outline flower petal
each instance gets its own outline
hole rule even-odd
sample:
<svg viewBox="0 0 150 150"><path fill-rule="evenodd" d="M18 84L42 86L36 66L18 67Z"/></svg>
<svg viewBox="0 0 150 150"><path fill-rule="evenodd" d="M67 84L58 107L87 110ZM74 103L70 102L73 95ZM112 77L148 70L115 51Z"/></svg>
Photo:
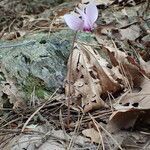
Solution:
<svg viewBox="0 0 150 150"><path fill-rule="evenodd" d="M82 20L78 17L74 15L68 14L64 15L64 17L65 21L69 27L73 30L77 31L78 30L82 30L83 28L83 20Z"/></svg>
<svg viewBox="0 0 150 150"><path fill-rule="evenodd" d="M81 15L82 19L84 22L83 26L83 30L87 31L90 30L88 31L92 30L93 26L92 21L91 23L91 19L90 21L87 15L87 14L84 13L84 10L83 10L76 8L76 9L79 13Z"/></svg>
<svg viewBox="0 0 150 150"><path fill-rule="evenodd" d="M83 12L85 11L78 8L76 8L76 9L81 16L83 20L86 18L86 14Z"/></svg>
<svg viewBox="0 0 150 150"><path fill-rule="evenodd" d="M94 24L95 20L96 21L98 17L98 10L95 4L93 3L89 3L86 8L86 14L91 23Z"/></svg>

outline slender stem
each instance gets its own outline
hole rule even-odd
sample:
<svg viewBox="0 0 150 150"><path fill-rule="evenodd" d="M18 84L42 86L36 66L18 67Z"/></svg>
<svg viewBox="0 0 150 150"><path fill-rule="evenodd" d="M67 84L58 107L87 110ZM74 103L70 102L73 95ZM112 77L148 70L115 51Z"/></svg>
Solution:
<svg viewBox="0 0 150 150"><path fill-rule="evenodd" d="M69 72L68 71L69 76L68 81L69 79L68 84L69 82L69 87L68 92L69 94L68 101L67 100L68 104L67 119L67 125L69 129L70 119L70 108L72 97L71 88L71 84L72 70L72 61L74 46L74 44L76 40L77 35L77 31L76 31L74 36L73 39L71 50L70 57L70 61L68 62L70 62L68 70Z"/></svg>

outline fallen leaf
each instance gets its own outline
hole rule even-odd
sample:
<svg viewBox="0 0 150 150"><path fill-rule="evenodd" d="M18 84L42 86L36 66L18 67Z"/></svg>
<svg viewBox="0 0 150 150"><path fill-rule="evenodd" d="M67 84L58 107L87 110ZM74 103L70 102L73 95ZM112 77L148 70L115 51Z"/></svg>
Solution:
<svg viewBox="0 0 150 150"><path fill-rule="evenodd" d="M98 144L101 143L100 136L98 132L99 131L97 131L93 128L89 128L91 129L86 129L82 131L82 134L85 136L90 138L91 140L91 142L98 143Z"/></svg>
<svg viewBox="0 0 150 150"><path fill-rule="evenodd" d="M140 33L140 29L137 25L133 25L125 29L119 29L120 33L122 37L121 36L121 40L128 39L129 40L133 40L133 41L137 38L139 37Z"/></svg>
<svg viewBox="0 0 150 150"><path fill-rule="evenodd" d="M147 61L147 62L142 59L142 57L139 57L140 64L141 68L145 71L146 75L150 78L150 61Z"/></svg>
<svg viewBox="0 0 150 150"><path fill-rule="evenodd" d="M131 87L139 87L143 80L143 76L145 73L145 72L141 67L136 61L135 59L129 56L124 52L121 51L117 48L106 46L103 49L108 55L113 66L112 69L113 71L114 69L117 74L115 74L116 79L118 76L118 79L123 86L124 88Z"/></svg>
<svg viewBox="0 0 150 150"><path fill-rule="evenodd" d="M71 95L72 95L78 99L73 102L77 104L77 100L78 100L78 106L79 104L83 108L85 112L87 112L91 110L96 109L103 107L108 107L101 97L105 98L108 96L108 92L114 93L120 90L122 88L121 87L118 83L118 82L113 79L111 70L107 66L108 62L103 58L101 57L97 51L93 50L90 46L86 46L79 44L78 43L73 51L72 58L71 60L71 55L68 62L68 72L66 80L67 81L65 86L66 94L67 98ZM69 79L71 83L70 87L69 86Z"/></svg>
<svg viewBox="0 0 150 150"><path fill-rule="evenodd" d="M114 113L110 116L108 126L107 124L107 129L112 133L116 132L122 129L128 129L133 127L135 123L137 118L140 113L138 110L130 109L126 110L121 110L113 112Z"/></svg>
<svg viewBox="0 0 150 150"><path fill-rule="evenodd" d="M8 97L10 103L13 104L13 109L19 108L19 107L23 109L24 109L25 105L25 103L22 99L20 95L19 97L19 93L16 87L13 82L10 81L8 82L3 85L3 90L2 88L3 93L5 93Z"/></svg>
<svg viewBox="0 0 150 150"><path fill-rule="evenodd" d="M25 32L23 31L18 31L16 32L4 33L2 37L3 40L12 40L17 39L24 36L25 34Z"/></svg>
<svg viewBox="0 0 150 150"><path fill-rule="evenodd" d="M6 95L8 99L10 104L13 104L13 109L22 108L20 109L25 109L26 107L25 101L22 99L22 92L18 90L15 84L15 81L14 81L8 77L8 75L4 68L2 66L1 71L3 72L5 79L6 80L1 83L1 88L0 88L2 96L3 96L4 93Z"/></svg>
<svg viewBox="0 0 150 150"><path fill-rule="evenodd" d="M106 6L112 2L109 0L93 0L96 4L97 5L105 5ZM91 1L89 0L82 0L82 3L85 4L89 3Z"/></svg>
<svg viewBox="0 0 150 150"><path fill-rule="evenodd" d="M145 79L142 83L141 86L142 91L134 93L128 93L121 98L114 106L114 107L116 111L112 113L112 114L109 119L109 122L107 127L111 132L115 132L121 129L126 129L133 128L137 122L141 121L144 125L144 122L150 122L149 118L150 110L150 103L149 98L150 100L150 94L149 90L150 86L150 80Z"/></svg>

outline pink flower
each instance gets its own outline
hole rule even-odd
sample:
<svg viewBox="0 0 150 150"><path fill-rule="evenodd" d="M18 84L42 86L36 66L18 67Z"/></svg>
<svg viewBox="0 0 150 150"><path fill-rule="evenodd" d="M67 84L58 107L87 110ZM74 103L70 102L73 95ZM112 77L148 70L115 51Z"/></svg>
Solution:
<svg viewBox="0 0 150 150"><path fill-rule="evenodd" d="M75 15L69 14L64 15L65 22L66 22L69 27L73 30L78 31L78 30L89 31L91 32L94 28L96 24L95 23L96 19L97 21L98 15L98 11L96 5L94 3L90 3L86 6L85 11L83 10L81 10L77 8L77 10L80 15L80 17Z"/></svg>

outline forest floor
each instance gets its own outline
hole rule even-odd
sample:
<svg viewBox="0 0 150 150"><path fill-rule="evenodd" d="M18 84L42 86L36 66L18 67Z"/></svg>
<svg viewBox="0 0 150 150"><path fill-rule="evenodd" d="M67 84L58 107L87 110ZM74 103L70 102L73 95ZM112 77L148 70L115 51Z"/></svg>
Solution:
<svg viewBox="0 0 150 150"><path fill-rule="evenodd" d="M1 56L0 85L0 150L36 150L60 150L66 149L69 150L94 150L98 149L107 150L117 149L146 150L150 149L150 89L150 4L149 0L95 0L99 13L99 17L96 22L97 26L93 32L84 34L91 36L95 40L92 44L85 39L85 42L77 38L71 41L73 45L70 49L70 56L68 60L67 71L65 79L61 88L58 87L54 92L49 93L48 98L41 101L36 97L34 102L34 87L30 99L23 101L21 96L17 98L17 83L13 81L4 67ZM88 0L76 1L59 1L51 3L46 0L12 0L2 0L0 3L0 42L6 42L5 47L11 41L17 43L17 41L33 34L38 34L43 33L49 35L54 34L63 30L71 30L66 25L63 18L64 15L73 11L77 7L86 7L88 4ZM4 85L2 73L8 79ZM0 45L0 49L4 48L4 45Z"/></svg>

